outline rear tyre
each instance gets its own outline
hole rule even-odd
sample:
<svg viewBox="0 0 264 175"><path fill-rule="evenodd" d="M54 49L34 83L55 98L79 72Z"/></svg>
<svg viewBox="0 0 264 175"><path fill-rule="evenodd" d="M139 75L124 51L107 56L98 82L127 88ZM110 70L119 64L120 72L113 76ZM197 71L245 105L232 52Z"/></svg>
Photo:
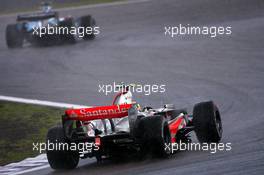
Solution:
<svg viewBox="0 0 264 175"><path fill-rule="evenodd" d="M47 155L48 161L52 169L75 169L79 162L79 155L78 151L64 150L51 150L47 149ZM56 145L60 144L58 143L67 144L64 134L63 129L61 126L57 126L50 129L49 130L47 136L47 146L49 141L49 143L58 144Z"/></svg>
<svg viewBox="0 0 264 175"><path fill-rule="evenodd" d="M94 18L93 19L91 15L85 15L87 16L83 16L80 18L81 24L82 27L86 28L90 27L92 29L90 30L91 32L87 34L86 32L83 38L85 40L93 40L95 38L94 29L96 22Z"/></svg>
<svg viewBox="0 0 264 175"><path fill-rule="evenodd" d="M141 125L143 133L143 143L142 150L146 151L147 150L151 150L154 155L158 157L164 158L168 157L171 153L171 150L167 148L170 147L171 142L171 138L168 124L164 117L162 116L156 115L158 116L154 116L142 118L140 125Z"/></svg>
<svg viewBox="0 0 264 175"><path fill-rule="evenodd" d="M198 139L200 142L213 143L217 143L221 140L222 134L223 128L222 130L222 125L220 113L217 107L212 101L207 101L209 102L202 102L195 105L193 111L193 120L194 130Z"/></svg>
<svg viewBox="0 0 264 175"><path fill-rule="evenodd" d="M6 41L8 48L19 48L23 46L23 34L21 30L19 30L19 26L16 24L9 24L6 29Z"/></svg>

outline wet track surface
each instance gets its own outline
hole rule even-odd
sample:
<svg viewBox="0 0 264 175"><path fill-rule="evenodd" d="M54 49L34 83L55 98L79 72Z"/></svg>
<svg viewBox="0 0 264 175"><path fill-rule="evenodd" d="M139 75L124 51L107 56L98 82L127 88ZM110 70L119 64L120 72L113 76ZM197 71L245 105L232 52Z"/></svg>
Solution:
<svg viewBox="0 0 264 175"><path fill-rule="evenodd" d="M155 0L146 2L66 11L61 12L65 15L70 14L77 16L89 13L93 14L102 32L94 41L82 42L72 45L38 48L26 45L23 49L7 50L4 36L5 26L15 20L15 16L5 16L0 18L0 94L5 95L87 105L102 105L111 103L112 94L107 96L98 92L98 84L110 84L114 81L136 82L148 84L166 84L166 93L147 96L136 94L139 104L158 106L164 102L173 103L177 106L191 108L195 103L205 100L214 100L219 107L222 114L223 125L224 129L223 138L223 143L232 142L232 151L213 154L206 152L181 152L166 160L149 159L142 161L126 161L121 163L107 162L97 165L94 159L82 161L79 167L72 171L54 171L48 168L31 174L158 174L254 174L264 174L264 108L264 37L263 33L264 25L264 2L260 0L232 0L228 1L206 0L192 0L188 1L170 0ZM164 36L164 25L176 26L181 23L202 26L232 26L232 35L213 38L202 36L188 36L172 38Z"/></svg>

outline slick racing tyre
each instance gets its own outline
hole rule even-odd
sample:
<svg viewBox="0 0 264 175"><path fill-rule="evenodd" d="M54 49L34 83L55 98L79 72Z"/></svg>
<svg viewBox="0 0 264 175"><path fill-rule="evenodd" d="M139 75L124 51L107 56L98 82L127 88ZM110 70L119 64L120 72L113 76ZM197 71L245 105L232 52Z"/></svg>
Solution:
<svg viewBox="0 0 264 175"><path fill-rule="evenodd" d="M93 19L91 15L86 15L88 16L84 16L80 18L80 26L81 26L85 28L91 27L89 28L91 28L91 33L85 33L83 39L86 40L91 40L95 38L94 29L96 22L94 18Z"/></svg>
<svg viewBox="0 0 264 175"><path fill-rule="evenodd" d="M73 169L78 165L79 161L79 155L78 151L65 150L59 149L61 150L54 150L56 149L51 150L47 149L47 155L48 161L52 169ZM48 144L58 145L59 143L63 144L67 144L67 142L65 140L63 129L61 126L57 126L50 129L49 130L47 136L47 146L48 148Z"/></svg>
<svg viewBox="0 0 264 175"><path fill-rule="evenodd" d="M143 132L143 149L152 151L152 153L158 157L164 158L168 157L171 153L171 150L167 148L170 147L171 142L171 138L168 124L164 117L159 115L155 115L157 116L153 116L142 118L141 121L140 126Z"/></svg>
<svg viewBox="0 0 264 175"><path fill-rule="evenodd" d="M18 25L16 24L9 24L6 29L6 41L8 48L18 48L23 46L23 34L21 30L20 30Z"/></svg>
<svg viewBox="0 0 264 175"><path fill-rule="evenodd" d="M222 134L223 128L222 130L222 125L220 113L217 107L212 101L207 101L209 102L202 102L195 105L193 111L193 120L194 130L198 139L202 144L202 142L211 143L217 143L221 140Z"/></svg>
<svg viewBox="0 0 264 175"><path fill-rule="evenodd" d="M73 44L76 43L76 38L75 34L70 33L72 32L67 32L68 33L64 33L63 35L60 34L62 42L65 43ZM69 31L73 30L72 29L76 27L74 23L74 19L72 18L66 18L66 19L60 22L60 27L67 28L68 30Z"/></svg>

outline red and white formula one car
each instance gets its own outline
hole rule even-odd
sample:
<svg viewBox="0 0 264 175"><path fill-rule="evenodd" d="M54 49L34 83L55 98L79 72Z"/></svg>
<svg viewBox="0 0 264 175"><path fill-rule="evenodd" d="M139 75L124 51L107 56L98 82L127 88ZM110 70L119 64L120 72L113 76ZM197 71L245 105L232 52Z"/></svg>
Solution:
<svg viewBox="0 0 264 175"><path fill-rule="evenodd" d="M176 109L173 105L168 104L163 107L156 109L149 107L140 108L138 104L132 100L132 94L130 90L131 85L119 85L120 91L114 99L112 105L78 109L68 109L62 117L62 125L53 127L48 131L47 138L47 155L50 166L54 169L71 169L77 166L80 158L95 157L99 161L106 157L117 157L125 153L136 153L140 155L145 154L148 152L160 157L167 157L171 154L170 145L174 143L190 141L190 132L194 130L199 141L208 143L219 142L222 136L222 127L220 114L216 105L211 101L198 103L194 106L193 115L188 114L184 109ZM51 144L53 149L48 149Z"/></svg>

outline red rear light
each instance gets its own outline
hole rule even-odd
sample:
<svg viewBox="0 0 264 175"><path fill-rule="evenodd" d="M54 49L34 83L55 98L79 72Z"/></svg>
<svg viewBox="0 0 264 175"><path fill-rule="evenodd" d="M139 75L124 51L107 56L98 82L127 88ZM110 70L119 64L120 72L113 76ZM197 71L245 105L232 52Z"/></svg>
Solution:
<svg viewBox="0 0 264 175"><path fill-rule="evenodd" d="M95 139L95 143L98 147L99 146L101 145L101 141L100 137L96 137Z"/></svg>

